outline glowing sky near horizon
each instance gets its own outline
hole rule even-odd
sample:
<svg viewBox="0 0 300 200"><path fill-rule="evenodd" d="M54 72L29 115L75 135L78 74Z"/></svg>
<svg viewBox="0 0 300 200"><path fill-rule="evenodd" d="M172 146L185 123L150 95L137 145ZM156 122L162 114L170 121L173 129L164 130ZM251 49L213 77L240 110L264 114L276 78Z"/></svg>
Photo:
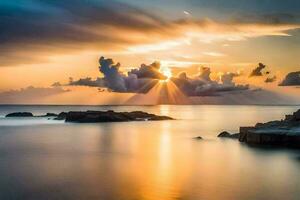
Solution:
<svg viewBox="0 0 300 200"><path fill-rule="evenodd" d="M288 73L300 71L300 2L296 0L262 0L258 1L234 0L166 0L162 1L130 0L109 1L95 0L86 1L82 0L69 1L47 0L2 0L0 6L0 92L25 88L29 86L40 87L50 87L53 82L67 83L70 76L76 79L87 77L97 78L103 76L98 69L98 60L101 55L121 63L121 71L126 73L132 69L139 67L142 63L149 64L155 61L159 61L163 69L174 76L184 71L191 77L198 75L199 66L211 67L211 77L218 81L220 74L240 72L240 76L235 78L237 83L251 85L291 94L300 93L298 88L279 87L278 85ZM260 62L267 65L264 76L249 78L249 74ZM276 77L276 81L265 83L266 78Z"/></svg>

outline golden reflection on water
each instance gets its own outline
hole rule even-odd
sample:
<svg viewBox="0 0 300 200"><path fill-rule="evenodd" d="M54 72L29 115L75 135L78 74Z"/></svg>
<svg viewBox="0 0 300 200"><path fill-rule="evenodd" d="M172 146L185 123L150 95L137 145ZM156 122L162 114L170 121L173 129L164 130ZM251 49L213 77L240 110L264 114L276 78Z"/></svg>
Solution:
<svg viewBox="0 0 300 200"><path fill-rule="evenodd" d="M150 112L174 117L179 120L165 121L93 124L69 124L15 127L5 129L6 134L0 134L0 186L0 191L10 191L1 189L8 186L14 188L14 194L18 195L25 191L35 199L55 199L59 194L67 199L122 199L126 200L139 199L145 200L202 199L248 200L257 199L296 199L294 195L300 195L298 187L300 183L299 163L291 158L294 152L284 150L278 151L272 151L251 148L234 140L223 140L216 138L216 134L222 131L224 127L234 131L239 123L250 123L259 117L267 119L271 108L266 111L257 108L253 111L248 107L225 107L211 106L203 107L181 106L159 106L143 108ZM205 140L196 140L192 138L200 134ZM275 113L273 117L281 116L286 111L282 109L281 113ZM18 177L18 181L6 177ZM244 118L234 117L241 113Z"/></svg>

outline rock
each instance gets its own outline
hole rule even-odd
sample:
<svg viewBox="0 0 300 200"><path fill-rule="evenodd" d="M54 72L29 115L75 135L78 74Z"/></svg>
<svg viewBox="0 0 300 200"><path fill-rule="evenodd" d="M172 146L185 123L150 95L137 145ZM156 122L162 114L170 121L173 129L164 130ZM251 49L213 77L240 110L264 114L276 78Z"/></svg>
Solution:
<svg viewBox="0 0 300 200"><path fill-rule="evenodd" d="M238 139L239 137L239 133L231 134L229 132L225 131L222 132L216 137L225 138Z"/></svg>
<svg viewBox="0 0 300 200"><path fill-rule="evenodd" d="M204 139L200 136L196 136L198 137L194 137L194 139L200 140Z"/></svg>
<svg viewBox="0 0 300 200"><path fill-rule="evenodd" d="M293 119L297 121L300 121L300 108L299 110L293 113Z"/></svg>
<svg viewBox="0 0 300 200"><path fill-rule="evenodd" d="M224 131L220 133L217 137L229 137L232 135L226 131Z"/></svg>
<svg viewBox="0 0 300 200"><path fill-rule="evenodd" d="M253 127L240 127L239 140L240 142L244 142L249 144L260 145L268 145L286 147L293 147L300 148L300 110L299 110L291 115L286 115L284 120L271 121L266 123L258 123Z"/></svg>
<svg viewBox="0 0 300 200"><path fill-rule="evenodd" d="M239 139L240 134L238 133L234 133L236 134L231 134L230 138L235 139Z"/></svg>
<svg viewBox="0 0 300 200"><path fill-rule="evenodd" d="M29 112L16 112L8 114L7 113L6 117L33 117L33 114Z"/></svg>
<svg viewBox="0 0 300 200"><path fill-rule="evenodd" d="M168 120L172 120L172 118L170 117L164 116L160 116L140 111L126 112L115 112L111 110L107 111L89 111L83 112L73 111L66 113L61 113L57 118L61 119L61 118L65 117L65 122L89 123L110 122L116 122L137 121L147 121Z"/></svg>
<svg viewBox="0 0 300 200"><path fill-rule="evenodd" d="M59 114L51 113L47 113L44 115L36 116L39 117L57 117L58 115Z"/></svg>
<svg viewBox="0 0 300 200"><path fill-rule="evenodd" d="M65 120L67 115L67 113L65 112L61 112L61 114L60 112L56 118L53 119L56 120Z"/></svg>

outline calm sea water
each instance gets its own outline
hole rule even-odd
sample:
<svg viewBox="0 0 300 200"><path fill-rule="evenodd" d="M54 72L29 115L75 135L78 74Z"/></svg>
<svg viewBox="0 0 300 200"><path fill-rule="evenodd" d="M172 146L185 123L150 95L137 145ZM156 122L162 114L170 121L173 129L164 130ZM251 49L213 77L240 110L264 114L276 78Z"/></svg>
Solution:
<svg viewBox="0 0 300 200"><path fill-rule="evenodd" d="M300 150L254 148L230 139L217 139L217 134L224 130L236 132L239 127L281 118L299 108L291 106L206 106L151 106L137 107L65 106L0 106L0 199L93 199L116 200L169 200L173 199L192 200L202 199L207 200L251 200L255 199L268 200L291 200L300 198ZM106 123L100 124L73 124L50 120L46 118L32 119L3 119L4 114L17 111L30 111L36 114L74 110L107 110L112 109L119 111L141 110L153 113L171 116L178 120L172 121L140 122ZM201 141L192 138L196 136L201 136L205 139Z"/></svg>

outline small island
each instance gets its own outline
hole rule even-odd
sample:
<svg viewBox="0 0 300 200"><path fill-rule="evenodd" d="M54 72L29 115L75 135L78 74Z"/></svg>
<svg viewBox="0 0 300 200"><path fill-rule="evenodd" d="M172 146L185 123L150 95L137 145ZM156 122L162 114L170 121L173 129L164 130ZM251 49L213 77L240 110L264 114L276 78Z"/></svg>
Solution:
<svg viewBox="0 0 300 200"><path fill-rule="evenodd" d="M231 134L227 132L223 132L218 135L218 137L233 138L239 139L240 142L243 142L248 144L255 145L289 147L300 148L300 109L291 115L286 115L284 120L271 121L266 123L258 123L252 127L240 127L240 130L238 134Z"/></svg>
<svg viewBox="0 0 300 200"><path fill-rule="evenodd" d="M161 116L145 112L140 111L124 112L116 112L112 110L107 110L109 111L78 111L62 112L58 114L52 113L48 113L44 115L35 116L31 113L27 112L26 113L22 112L11 113L6 115L6 117L55 117L52 119L57 120L65 120L65 122L82 123L90 123L113 122L117 122L140 121L152 121L169 120L173 120L173 118L166 116Z"/></svg>

